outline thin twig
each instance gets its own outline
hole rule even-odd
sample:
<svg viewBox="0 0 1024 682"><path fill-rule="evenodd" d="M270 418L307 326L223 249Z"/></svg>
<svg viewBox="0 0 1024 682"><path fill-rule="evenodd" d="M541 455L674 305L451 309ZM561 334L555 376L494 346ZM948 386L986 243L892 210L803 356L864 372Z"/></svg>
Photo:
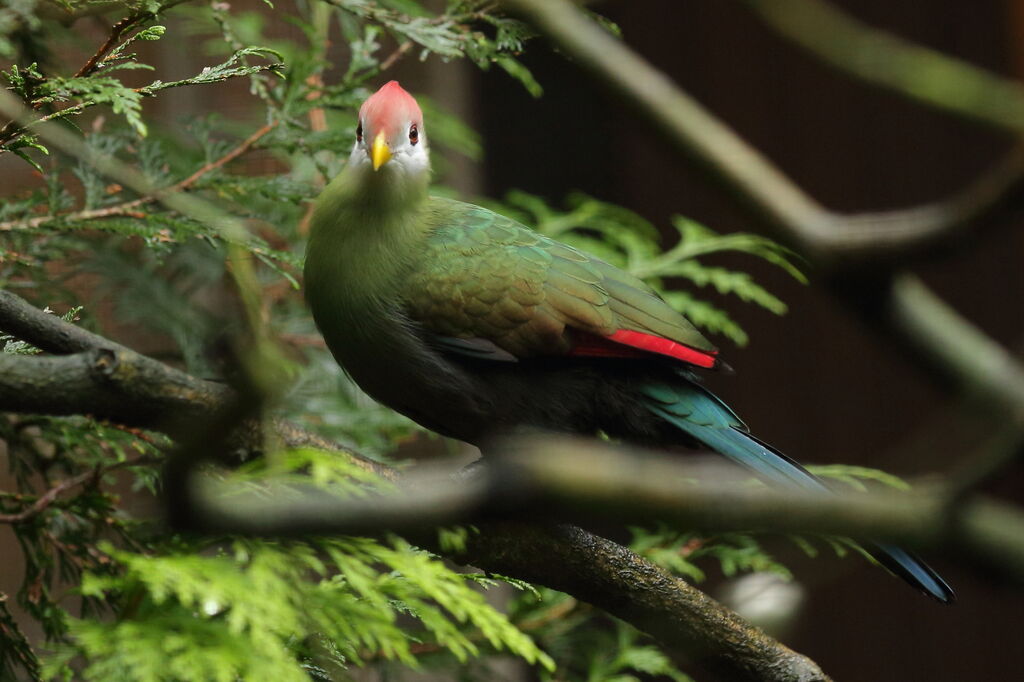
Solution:
<svg viewBox="0 0 1024 682"><path fill-rule="evenodd" d="M395 63L411 50L414 44L411 40L407 40L402 43L380 63L378 73L386 71L395 65Z"/></svg>
<svg viewBox="0 0 1024 682"><path fill-rule="evenodd" d="M220 168L250 150L254 144L277 127L279 120L274 120L258 129L231 150L216 160L205 165L183 180L160 192L175 192L187 189L203 176L212 171ZM156 197L148 197L146 201L153 201Z"/></svg>
<svg viewBox="0 0 1024 682"><path fill-rule="evenodd" d="M11 514L0 514L0 523L11 524L23 523L46 510L63 493L79 485L98 478L100 474L100 468L95 468L64 481L48 490L42 495L30 506L19 513Z"/></svg>
<svg viewBox="0 0 1024 682"><path fill-rule="evenodd" d="M184 179L149 195L115 205L102 208L77 211L63 214L40 216L26 220L10 221L0 223L0 231L9 231L27 229L33 229L54 221L77 222L129 215L134 215L136 209L157 200L160 194L187 190L200 179L207 174L224 166L247 152L262 138L278 126L278 121L274 120L260 128L228 152L219 158L206 164Z"/></svg>
<svg viewBox="0 0 1024 682"><path fill-rule="evenodd" d="M76 78L87 76L98 68L102 59L113 49L123 33L141 21L152 16L148 11L134 14L128 15L112 26L109 37L78 71L75 75Z"/></svg>
<svg viewBox="0 0 1024 682"><path fill-rule="evenodd" d="M95 485L103 476L116 470L128 467L156 463L159 459L149 456L141 456L133 459L121 461L105 466L97 466L76 476L65 480L51 488L35 500L33 504L20 512L12 514L0 514L0 523L11 524L23 523L33 518L43 512L57 501L59 497L68 491L80 485Z"/></svg>
<svg viewBox="0 0 1024 682"><path fill-rule="evenodd" d="M102 58L112 49L123 32L142 19L147 16L152 16L148 13L141 13L127 16L115 24L111 29L109 37L75 74L76 78L90 74L97 66ZM7 143L17 137L26 129L27 125L12 119L0 129L0 145ZM44 104L44 100L38 100L29 103L33 110L39 110ZM54 118L57 114L52 114L42 118L41 120L48 120Z"/></svg>

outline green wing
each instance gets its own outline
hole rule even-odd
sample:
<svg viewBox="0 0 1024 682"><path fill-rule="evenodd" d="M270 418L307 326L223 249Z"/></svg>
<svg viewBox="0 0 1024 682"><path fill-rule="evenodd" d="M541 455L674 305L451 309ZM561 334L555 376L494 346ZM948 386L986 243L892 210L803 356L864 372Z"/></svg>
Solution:
<svg viewBox="0 0 1024 682"><path fill-rule="evenodd" d="M405 297L409 314L429 331L442 336L485 339L517 357L568 353L572 344L570 328L606 337L622 329L660 336L696 349L714 351L714 347L685 319L639 279L600 260L537 233L511 219L474 205L432 197L424 214L430 228L425 250L408 280Z"/></svg>

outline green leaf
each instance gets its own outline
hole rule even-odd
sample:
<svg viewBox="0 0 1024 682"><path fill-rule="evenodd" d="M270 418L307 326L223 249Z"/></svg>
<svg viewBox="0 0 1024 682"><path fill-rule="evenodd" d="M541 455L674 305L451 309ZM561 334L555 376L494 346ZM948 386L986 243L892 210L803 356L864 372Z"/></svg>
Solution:
<svg viewBox="0 0 1024 682"><path fill-rule="evenodd" d="M40 164L29 156L26 152L20 149L14 149L8 148L8 150L12 152L17 156L25 161L32 166L35 170L41 174L45 174L44 170Z"/></svg>
<svg viewBox="0 0 1024 682"><path fill-rule="evenodd" d="M865 481L874 482L892 488L905 491L910 490L910 485L900 478L892 474L872 468L851 465L836 464L832 465L812 465L807 467L809 471L820 477L841 482L861 492L867 492L868 488L864 483Z"/></svg>
<svg viewBox="0 0 1024 682"><path fill-rule="evenodd" d="M495 57L495 61L502 69L516 80L521 83L530 95L536 98L540 98L543 94L543 88L528 69L519 61L507 55L500 55Z"/></svg>

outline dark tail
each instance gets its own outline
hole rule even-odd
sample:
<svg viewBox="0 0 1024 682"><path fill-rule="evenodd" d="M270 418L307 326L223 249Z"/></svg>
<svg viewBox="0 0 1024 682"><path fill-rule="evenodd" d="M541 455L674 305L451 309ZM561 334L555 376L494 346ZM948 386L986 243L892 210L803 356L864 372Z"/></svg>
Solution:
<svg viewBox="0 0 1024 682"><path fill-rule="evenodd" d="M676 384L663 384L648 386L643 389L645 406L654 413L713 450L754 471L761 477L774 482L808 489L829 492L829 487L795 461L748 433L747 427L728 406L706 389L684 380ZM895 546L871 544L864 547L879 563L917 589L943 603L953 603L955 594L946 582L926 564L914 555Z"/></svg>

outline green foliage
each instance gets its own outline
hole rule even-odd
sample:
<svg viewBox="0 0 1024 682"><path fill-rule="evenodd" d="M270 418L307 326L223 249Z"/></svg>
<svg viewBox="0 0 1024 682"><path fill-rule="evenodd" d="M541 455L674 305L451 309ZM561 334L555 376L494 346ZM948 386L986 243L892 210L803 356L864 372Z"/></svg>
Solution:
<svg viewBox="0 0 1024 682"><path fill-rule="evenodd" d="M0 129L0 152L20 156L41 176L33 189L0 203L0 286L15 286L42 303L51 302L74 321L86 296L75 282L87 277L89 292L111 301L117 320L167 340L163 357L202 377L219 378L225 371L220 342L233 331L235 294L223 286L230 265L222 231L111 183L88 164L51 153L32 130L38 121L61 122L82 135L94 152L134 164L154 186L199 193L248 225L240 246L261 266L256 272L276 332L292 342L301 371L277 410L328 436L381 455L420 429L361 394L320 345L296 290L305 215L321 184L338 170L353 141L351 122L371 80L379 79L395 46L410 40L420 56L465 57L484 67L496 62L535 91L540 89L514 59L529 34L521 23L495 14L484 2L456 2L437 15L411 2L340 2L300 7L289 15L305 39L287 40L265 35L278 15L234 11L222 3L180 5L173 10L215 59L189 78L167 78L146 62L147 44L187 37L169 30L159 3L128 4L118 39L105 50L84 52L90 63L59 66L34 47L70 34L16 2L0 11L0 53L12 60L2 71L10 90L37 119ZM0 599L0 676L39 679L53 675L89 679L340 679L351 666L459 664L503 650L549 670L553 661L482 596L499 581L530 590L524 582L456 572L399 539L322 538L290 543L175 537L128 514L112 485L127 478L137 495L156 494L166 438L85 418L3 417L0 428L17 489L0 493L0 513L13 515L26 576L16 597L21 608L42 625L52 652L41 671L37 645L28 641ZM382 483L316 450L289 450L248 463L229 477L240 485L286 495L292 482L322 486L337 494L360 495ZM227 120L216 115L166 127L147 117L144 102L170 89L206 86L246 78L254 97L251 120ZM436 127L433 142L479 156L475 134L439 107L427 105ZM324 34L335 29L354 47L353 60L325 78ZM234 174L227 165L255 151L272 159L279 169L268 175ZM39 352L19 339L3 337L0 346L7 354ZM469 528L441 532L442 547L464 544ZM12 30L21 31L19 42L6 41ZM158 76L136 84L145 72ZM322 115L327 129L312 123Z"/></svg>
<svg viewBox="0 0 1024 682"><path fill-rule="evenodd" d="M150 532L146 525L130 518L121 510L119 497L110 490L117 472L127 472L135 488L153 490L156 481L154 467L168 441L160 436L104 424L82 417L65 418L4 416L0 421L0 438L7 446L10 477L15 481L15 490L0 492L0 513L22 517L10 525L21 548L24 573L22 585L16 596L19 607L40 624L48 639L58 641L67 636L68 600L61 587L80 583L85 573L108 574L112 568L109 559L96 549L101 539L115 540L126 546L139 547ZM37 657L19 629L1 631L0 668L38 669ZM83 595L76 607L84 615L96 614L105 608L100 600ZM44 494L37 491L40 478L50 488ZM64 484L55 483L52 478L62 473ZM2 606L0 620L5 616L7 606Z"/></svg>
<svg viewBox="0 0 1024 682"><path fill-rule="evenodd" d="M417 425L368 399L338 367L315 332L297 289L310 203L352 148L356 108L401 57L467 59L482 69L496 65L537 97L543 88L517 58L533 36L527 25L496 12L490 0L449 0L441 10L413 0L336 0L245 10L226 4L148 0L56 3L106 26L100 42L92 45L71 15L56 21L33 0L8 0L0 11L0 67L9 90L34 118L0 127L0 152L23 159L27 189L0 202L0 287L10 287L90 328L144 339L147 353L207 379L230 381L233 356L227 349L241 325L242 304L229 276L243 261L255 264L261 317L289 351L295 379L269 409L322 435L383 458L423 432ZM51 653L40 670L40 643L27 640L0 593L0 677L139 680L344 679L352 666L423 666L472 673L473 664L501 651L522 657L549 680L687 679L653 643L634 629L560 594L506 577L459 572L400 539L314 538L295 543L178 536L148 521L164 455L173 445L165 436L80 417L0 416L13 486L0 492L0 507L19 543L25 578L14 599L42 627ZM577 194L562 211L522 193L510 195L504 208L525 222L643 276L695 323L745 344L747 335L721 308L669 286L680 279L782 314L785 305L743 273L704 261L730 250L766 259L800 279L790 252L754 234L719 235L682 217L672 220L680 241L664 253L654 225L625 209ZM740 533L711 538L664 528L634 531L634 548L668 570L699 582L711 566L728 575L749 570L788 574L752 537ZM342 495L361 495L386 484L318 449L270 450L223 477L251 492L295 496L312 484ZM81 136L93 152L129 163L155 187L201 196L246 227L229 245L220 226L196 220L110 181L84 162L47 149L37 132L41 121L54 122ZM146 102L172 88L188 88L206 97L236 78L249 85L246 115L163 122L147 114ZM434 145L479 158L480 139L440 104L424 101ZM154 41L172 41L199 54L206 67L183 79L151 57ZM831 467L819 473L849 484L893 481L877 471ZM477 530L462 527L439 530L439 547L458 551ZM518 591L502 615L480 592L500 583ZM347 43L350 59L341 65L328 62L326 45ZM3 353L39 353L20 339L0 337Z"/></svg>
<svg viewBox="0 0 1024 682"><path fill-rule="evenodd" d="M632 549L653 562L677 575L702 583L706 578L706 571L697 565L698 560L715 562L725 576L729 577L746 572L767 572L774 573L788 580L793 576L787 568L773 559L753 536L737 533L726 533L709 537L693 532L683 532L660 524L653 529L634 527L630 529L633 535Z"/></svg>
<svg viewBox="0 0 1024 682"><path fill-rule="evenodd" d="M385 543L355 538L326 538L300 542L235 541L207 547L187 545L174 554L147 556L102 547L124 569L116 575L87 575L80 588L83 596L128 600L117 622L71 619L68 630L74 642L51 661L50 675L77 653L86 659L85 679L167 680L306 679L308 665L325 665L315 657L326 656L337 666L363 665L376 659L396 660L418 668L414 645L433 643L461 661L480 653L477 637L493 647L551 667L551 660L472 588L476 582L452 571L439 561L397 539ZM331 643L317 653L311 643L315 639Z"/></svg>
<svg viewBox="0 0 1024 682"><path fill-rule="evenodd" d="M485 599L476 586L490 587L497 583L473 574L458 574L430 555L395 537L383 542L360 538L318 538L288 543L252 540L189 540L173 537L164 539L156 553L125 552L103 542L98 548L107 559L107 570L85 574L78 592L86 599L114 604L119 616L115 621L64 617L69 639L47 663L46 675L57 674L78 655L85 661L84 679L166 680L305 679L310 666L358 667L379 660L393 660L418 668L417 651L426 647L446 652L460 662L481 654L481 645L495 651L505 650L550 669L554 663ZM361 495L388 485L373 475L329 453L307 448L286 451L247 465L227 478L252 486L295 483L318 486L337 494Z"/></svg>
<svg viewBox="0 0 1024 682"><path fill-rule="evenodd" d="M667 655L636 629L564 594L543 587L536 594L524 593L513 601L509 609L511 618L553 656L558 665L554 670L541 671L540 678L546 682L576 682L582 680L590 682L636 682L653 677L681 682L690 682L691 678L677 668Z"/></svg>
<svg viewBox="0 0 1024 682"><path fill-rule="evenodd" d="M841 464L832 465L813 465L806 468L819 477L843 483L859 492L865 492L869 489L865 482L873 482L881 485L899 490L909 490L910 486L902 479L892 474L871 468Z"/></svg>
<svg viewBox="0 0 1024 682"><path fill-rule="evenodd" d="M566 210L553 209L540 198L523 192L511 192L497 209L514 216L546 235L555 237L627 270L651 284L666 300L696 325L714 333L721 333L739 345L745 345L750 338L739 324L723 309L686 291L675 290L670 284L670 280L683 279L698 287L711 287L720 295L734 296L778 315L784 314L787 309L783 302L754 281L749 274L724 267L706 265L703 259L713 255L732 252L754 256L777 266L802 283L807 280L794 263L796 256L791 251L767 238L749 233L720 234L691 220L678 216L671 220L678 237L677 245L666 251L662 251L660 234L654 225L632 211L580 194L569 196Z"/></svg>

